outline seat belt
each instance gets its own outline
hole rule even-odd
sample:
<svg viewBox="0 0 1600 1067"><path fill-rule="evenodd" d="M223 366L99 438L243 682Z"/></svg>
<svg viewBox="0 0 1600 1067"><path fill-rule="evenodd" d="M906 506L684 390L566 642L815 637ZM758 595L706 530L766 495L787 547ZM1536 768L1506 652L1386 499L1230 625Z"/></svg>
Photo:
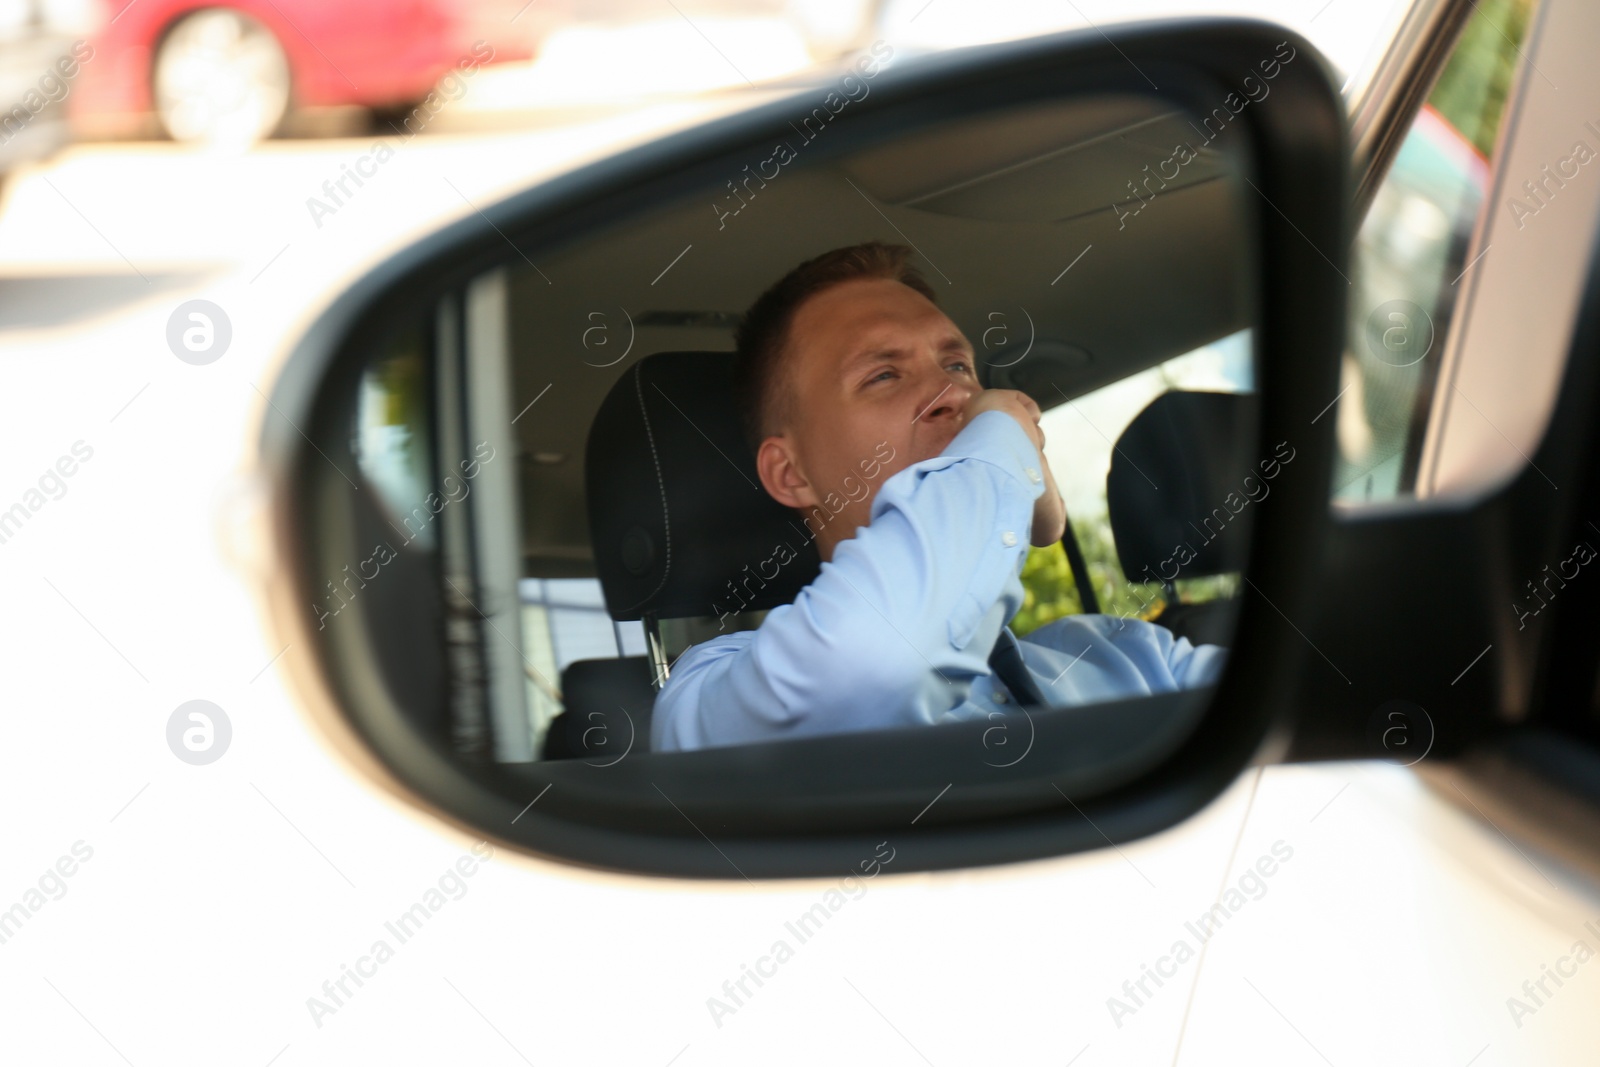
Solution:
<svg viewBox="0 0 1600 1067"><path fill-rule="evenodd" d="M1028 668L1018 645L1018 640L1008 627L1003 627L995 646L988 659L991 669L1019 705L1048 705L1047 701Z"/></svg>
<svg viewBox="0 0 1600 1067"><path fill-rule="evenodd" d="M1065 552L1078 594L1083 613L1088 614L1100 614L1100 608L1090 575L1087 563L1078 541L1069 515L1067 515L1061 544Z"/></svg>

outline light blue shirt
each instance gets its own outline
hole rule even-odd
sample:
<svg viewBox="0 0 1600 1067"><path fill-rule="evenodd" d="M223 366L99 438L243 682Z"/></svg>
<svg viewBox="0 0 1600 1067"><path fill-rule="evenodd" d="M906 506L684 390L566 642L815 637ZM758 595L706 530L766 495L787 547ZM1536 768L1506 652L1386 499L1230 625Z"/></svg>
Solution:
<svg viewBox="0 0 1600 1067"><path fill-rule="evenodd" d="M855 731L983 719L1017 708L986 662L1006 622L1018 612L1025 594L1019 576L1028 551L1034 501L1044 492L1039 453L1022 427L1005 412L983 411L938 456L911 465L885 480L872 504L869 523L838 545L815 579L789 604L772 609L757 630L725 634L690 648L679 658L653 706L652 750L675 751ZM1044 696L1055 706L1094 703L1209 684L1219 676L1227 652L1215 645L1194 646L1162 627L1136 618L1080 614L1053 621L1018 642L1028 669Z"/></svg>

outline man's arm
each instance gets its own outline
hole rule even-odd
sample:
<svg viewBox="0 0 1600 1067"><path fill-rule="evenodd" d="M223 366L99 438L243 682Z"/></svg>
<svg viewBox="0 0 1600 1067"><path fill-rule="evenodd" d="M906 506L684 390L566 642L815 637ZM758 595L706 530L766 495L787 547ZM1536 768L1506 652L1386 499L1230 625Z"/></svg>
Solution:
<svg viewBox="0 0 1600 1067"><path fill-rule="evenodd" d="M1035 502L1044 490L1040 453L1014 416L990 409L974 416L941 455L909 466L885 481L873 502L870 521L837 547L832 558L792 604L773 609L754 634L714 639L683 654L656 703L652 747L667 751L934 721L964 702L972 678L987 673L988 646L971 641L981 626L996 633L1020 604L1019 573L1030 541Z"/></svg>
<svg viewBox="0 0 1600 1067"><path fill-rule="evenodd" d="M1160 625L1140 619L1098 614L1064 616L1034 631L1021 642L1025 656L1052 703L1077 704L1199 687L1217 681L1226 662L1227 650L1213 644L1194 645ZM1041 657L1029 645L1055 650L1066 669ZM1087 670L1077 665L1079 659L1087 661Z"/></svg>

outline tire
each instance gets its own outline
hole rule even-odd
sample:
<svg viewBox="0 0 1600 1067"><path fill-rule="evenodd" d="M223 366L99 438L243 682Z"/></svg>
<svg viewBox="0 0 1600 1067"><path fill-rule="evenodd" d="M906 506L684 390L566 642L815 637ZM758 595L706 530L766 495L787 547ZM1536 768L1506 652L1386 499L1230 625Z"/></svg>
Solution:
<svg viewBox="0 0 1600 1067"><path fill-rule="evenodd" d="M247 15L225 8L206 8L187 15L171 26L159 46L152 74L152 96L162 126L175 141L213 146L244 148L269 136L280 127L289 109L291 81L289 65L283 48L271 30Z"/></svg>

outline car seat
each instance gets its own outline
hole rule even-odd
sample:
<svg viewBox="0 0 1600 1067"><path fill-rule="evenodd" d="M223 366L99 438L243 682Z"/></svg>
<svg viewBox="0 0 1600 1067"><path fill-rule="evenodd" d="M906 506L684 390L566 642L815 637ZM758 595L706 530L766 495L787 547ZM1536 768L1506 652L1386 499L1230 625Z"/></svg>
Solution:
<svg viewBox="0 0 1600 1067"><path fill-rule="evenodd" d="M1271 481L1265 471L1282 472L1272 456L1256 457L1257 397L1253 394L1171 390L1153 400L1129 423L1115 444L1106 481L1108 513L1115 545L1125 577L1131 582L1162 582L1167 594L1167 604L1154 621L1195 644L1230 644L1238 603L1232 597L1195 604L1179 603L1174 581L1243 571L1248 553L1252 503L1271 493Z"/></svg>
<svg viewBox="0 0 1600 1067"><path fill-rule="evenodd" d="M592 424L586 446L586 497L596 570L610 617L618 621L643 621L647 655L573 662L561 673L565 711L553 721L545 745L544 758L579 757L603 759L622 750L619 739L634 738L634 751L647 751L654 696L669 672L658 624L661 619L703 617L765 610L790 602L820 571L820 559L807 527L763 490L740 426L732 386L733 352L662 352L645 357L628 369L607 394ZM782 566L773 563L778 545L787 545Z"/></svg>

